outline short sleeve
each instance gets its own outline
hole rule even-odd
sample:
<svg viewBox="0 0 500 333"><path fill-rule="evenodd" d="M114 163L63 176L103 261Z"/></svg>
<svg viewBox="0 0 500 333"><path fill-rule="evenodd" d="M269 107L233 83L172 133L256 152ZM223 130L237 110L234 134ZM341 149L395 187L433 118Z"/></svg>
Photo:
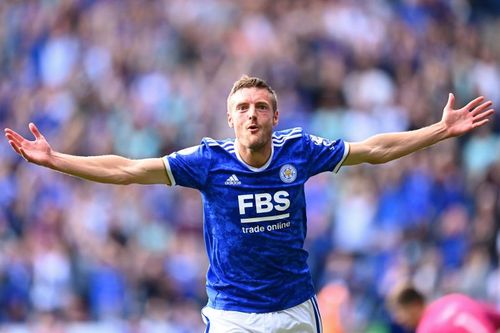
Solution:
<svg viewBox="0 0 500 333"><path fill-rule="evenodd" d="M202 190L207 181L210 164L210 151L206 144L202 144L178 151L163 157L163 161L172 186L177 185Z"/></svg>
<svg viewBox="0 0 500 333"><path fill-rule="evenodd" d="M329 171L337 173L348 154L349 150L349 144L346 142L340 139L333 141L310 134L304 133L305 150L308 155L309 165L309 177L319 173Z"/></svg>

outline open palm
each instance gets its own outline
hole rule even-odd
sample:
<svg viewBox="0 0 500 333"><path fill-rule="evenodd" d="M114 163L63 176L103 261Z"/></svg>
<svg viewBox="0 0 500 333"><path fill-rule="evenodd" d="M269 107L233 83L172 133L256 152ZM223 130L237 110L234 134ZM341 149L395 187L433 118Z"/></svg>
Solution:
<svg viewBox="0 0 500 333"><path fill-rule="evenodd" d="M31 122L28 127L33 134L36 140L32 141L28 140L10 128L5 128L5 135L13 149L24 158L28 161L37 164L47 166L52 152L51 148L44 136L40 133L37 127Z"/></svg>
<svg viewBox="0 0 500 333"><path fill-rule="evenodd" d="M473 129L481 126L485 124L489 121L488 117L493 114L494 110L490 108L493 102L489 101L484 102L484 97L479 97L471 101L465 106L459 109L454 109L455 97L450 92L448 101L443 111L442 121L445 125L448 131L448 134L453 137L462 135Z"/></svg>

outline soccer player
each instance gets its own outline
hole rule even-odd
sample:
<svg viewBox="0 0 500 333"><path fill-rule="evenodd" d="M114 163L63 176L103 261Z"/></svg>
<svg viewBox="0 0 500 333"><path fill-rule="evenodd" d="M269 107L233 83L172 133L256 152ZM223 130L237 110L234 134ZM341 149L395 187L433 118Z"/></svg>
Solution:
<svg viewBox="0 0 500 333"><path fill-rule="evenodd" d="M492 112L492 103L479 96L462 108L454 110L454 96L450 94L441 122L414 131L376 135L361 142L332 141L306 133L300 128L272 132L279 119L278 102L275 92L266 82L258 78L244 76L232 86L227 101L227 123L234 131L236 139L216 140L205 137L200 144L160 158L133 160L113 155L85 157L64 154L53 150L33 123L28 125L36 140L29 141L11 129L5 129L6 136L13 149L30 162L78 177L98 182L118 184L163 184L184 186L197 189L201 192L204 210L204 236L209 262L206 286L209 301L201 312L209 332L321 332L321 321L310 273L306 260L308 255L303 248L306 231L306 207L303 184L312 176L325 171L337 172L341 166L365 163L383 163L403 156L448 138L458 136L487 123Z"/></svg>
<svg viewBox="0 0 500 333"><path fill-rule="evenodd" d="M395 321L401 325L411 329L416 329L416 333L495 333L500 327L500 313L490 306L474 300L464 295L458 294L452 294L444 296L427 305L424 296L418 290L411 286L399 287L388 296L388 306L391 313L393 314Z"/></svg>

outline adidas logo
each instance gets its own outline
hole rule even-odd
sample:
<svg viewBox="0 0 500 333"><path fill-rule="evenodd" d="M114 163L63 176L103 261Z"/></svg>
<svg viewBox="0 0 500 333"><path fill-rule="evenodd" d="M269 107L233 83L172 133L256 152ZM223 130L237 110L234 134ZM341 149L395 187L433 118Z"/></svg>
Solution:
<svg viewBox="0 0 500 333"><path fill-rule="evenodd" d="M240 185L241 183L241 182L237 177L237 176L233 174L226 180L224 184L227 185Z"/></svg>

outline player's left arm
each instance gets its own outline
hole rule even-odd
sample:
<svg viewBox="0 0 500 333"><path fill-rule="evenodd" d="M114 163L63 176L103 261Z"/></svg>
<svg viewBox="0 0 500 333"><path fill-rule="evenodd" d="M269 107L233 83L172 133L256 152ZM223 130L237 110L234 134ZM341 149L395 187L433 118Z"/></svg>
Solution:
<svg viewBox="0 0 500 333"><path fill-rule="evenodd" d="M353 165L363 163L378 164L387 162L404 156L434 144L445 139L462 135L478 127L485 125L489 121L488 117L494 113L491 101L485 101L483 96L477 98L471 101L465 106L459 109L454 109L454 105L455 97L450 92L448 101L443 110L443 115L441 121L426 127L411 131L380 134L371 137L363 141L349 143L349 153L342 165Z"/></svg>

